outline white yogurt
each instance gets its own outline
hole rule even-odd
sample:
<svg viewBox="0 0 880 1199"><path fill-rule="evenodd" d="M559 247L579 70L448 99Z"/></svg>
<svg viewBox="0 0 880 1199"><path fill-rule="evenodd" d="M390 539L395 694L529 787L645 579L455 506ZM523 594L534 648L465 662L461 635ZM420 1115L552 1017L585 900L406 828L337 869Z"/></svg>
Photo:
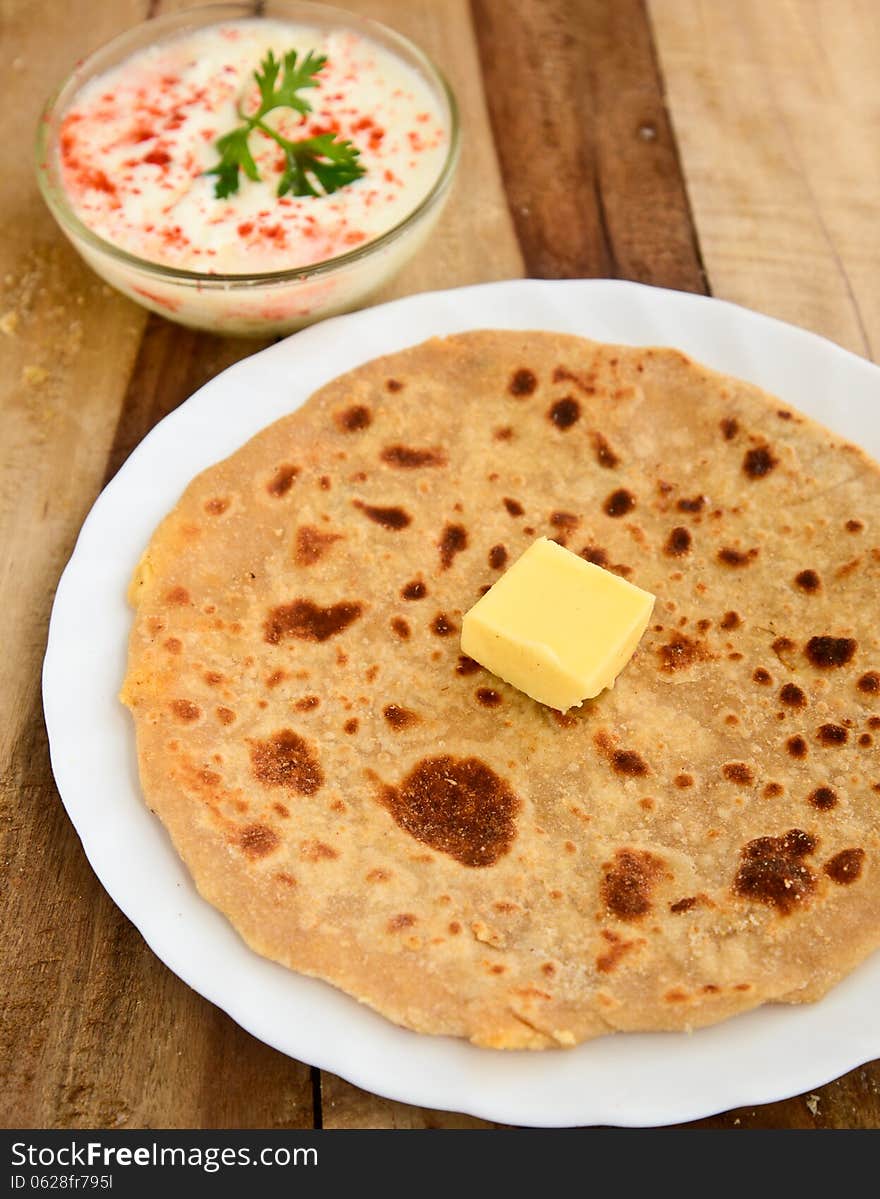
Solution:
<svg viewBox="0 0 880 1199"><path fill-rule="evenodd" d="M282 329L352 305L399 265L403 245L362 261L347 278L320 275L307 288L224 290L210 284L213 275L246 275L313 266L368 244L401 223L432 190L449 155L451 133L445 106L424 77L384 46L356 32L257 18L203 27L151 44L90 81L76 94L62 115L56 149L58 173L67 199L80 221L105 241L153 264L205 274L205 288L181 287L106 259L81 243L80 248L103 275L142 302L192 324L225 324L233 331L262 332L261 321ZM315 86L298 93L312 105L308 114L280 107L263 118L291 142L329 131L357 146L365 175L330 194L317 196L276 195L285 160L278 144L258 129L250 135L249 146L262 178L254 182L240 172L238 191L225 199L215 198L215 176L204 173L219 162L216 140L243 123L236 107L250 114L260 102L253 72L271 49L277 59L294 50L328 57Z"/></svg>

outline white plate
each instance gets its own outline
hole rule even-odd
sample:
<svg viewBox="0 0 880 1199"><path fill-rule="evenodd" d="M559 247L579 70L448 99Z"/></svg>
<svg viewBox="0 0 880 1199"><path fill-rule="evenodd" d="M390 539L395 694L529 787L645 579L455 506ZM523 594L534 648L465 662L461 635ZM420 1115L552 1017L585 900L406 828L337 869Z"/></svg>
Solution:
<svg viewBox="0 0 880 1199"><path fill-rule="evenodd" d="M408 1103L463 1112L505 1123L542 1126L597 1124L646 1126L690 1120L735 1106L768 1102L813 1088L880 1054L880 953L874 955L816 1005L766 1007L694 1033L617 1034L565 1051L503 1053L402 1030L327 984L292 973L249 950L221 915L200 898L158 820L150 815L140 796L131 720L118 701L131 616L124 597L129 576L157 524L195 473L232 452L256 431L294 408L327 380L378 355L400 350L434 335L485 327L559 330L610 342L677 346L712 367L756 383L880 456L880 369L815 335L721 301L615 281L506 282L411 297L317 325L241 362L208 383L145 438L95 503L58 587L42 681L53 768L62 799L98 878L155 952L178 976L260 1039L295 1058L340 1075L363 1088Z"/></svg>

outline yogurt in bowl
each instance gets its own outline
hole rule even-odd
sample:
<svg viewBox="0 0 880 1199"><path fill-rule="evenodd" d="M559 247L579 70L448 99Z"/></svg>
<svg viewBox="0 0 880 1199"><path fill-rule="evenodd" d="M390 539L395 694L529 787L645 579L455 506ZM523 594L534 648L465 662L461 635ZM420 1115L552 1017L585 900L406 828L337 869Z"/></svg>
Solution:
<svg viewBox="0 0 880 1199"><path fill-rule="evenodd" d="M40 131L38 172L44 196L65 234L98 274L131 298L179 322L228 334L275 335L358 305L386 281L420 245L439 214L454 172L459 145L455 100L440 74L415 47L381 25L321 4L274 4L259 18L243 5L212 6L145 23L81 63L45 112Z"/></svg>

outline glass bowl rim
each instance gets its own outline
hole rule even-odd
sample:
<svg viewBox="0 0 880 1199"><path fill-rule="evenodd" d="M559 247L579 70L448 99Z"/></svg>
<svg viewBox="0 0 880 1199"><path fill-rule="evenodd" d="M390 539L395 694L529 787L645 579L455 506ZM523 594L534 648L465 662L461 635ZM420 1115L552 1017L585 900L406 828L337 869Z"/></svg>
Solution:
<svg viewBox="0 0 880 1199"><path fill-rule="evenodd" d="M261 19L258 14L243 12L243 3L219 3L202 5L139 22L99 46L74 66L43 106L38 123L35 147L37 180L43 199L64 231L93 250L165 282L202 287L247 287L285 283L329 274L363 260L399 238L442 198L453 176L460 149L460 117L456 97L443 72L421 48L389 26L347 10L309 0L287 0L292 8L315 11L316 16L331 17L372 34L413 57L422 73L438 88L447 106L449 119L449 146L439 174L419 203L391 228L362 245L344 253L306 265L267 272L212 273L173 267L137 256L93 232L75 213L62 187L52 181L48 158L55 148L55 139L50 135L62 102L66 103L86 81L96 59L113 50L121 48L148 24L158 31L157 42L163 32L183 25L197 17L216 15L218 24L225 19Z"/></svg>

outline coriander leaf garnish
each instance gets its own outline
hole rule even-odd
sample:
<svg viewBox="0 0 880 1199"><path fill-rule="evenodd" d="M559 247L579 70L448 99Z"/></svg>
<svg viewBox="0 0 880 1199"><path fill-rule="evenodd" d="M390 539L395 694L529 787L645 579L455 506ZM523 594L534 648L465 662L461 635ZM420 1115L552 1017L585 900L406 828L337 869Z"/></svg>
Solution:
<svg viewBox="0 0 880 1199"><path fill-rule="evenodd" d="M316 77L326 63L326 57L309 51L300 61L295 49L284 55L282 65L270 50L254 74L262 101L254 114L247 116L237 109L243 124L217 140L216 147L220 155L220 161L205 174L216 175L215 198L224 199L238 191L241 170L250 180L260 180L259 171L250 151L248 142L251 132L258 130L276 142L284 152L285 166L277 191L279 197L290 192L297 196L330 194L365 174L365 170L358 161L359 151L352 143L332 133L324 133L295 141L288 140L262 119L275 108L288 107L304 115L312 110L308 101L296 93L319 86Z"/></svg>

